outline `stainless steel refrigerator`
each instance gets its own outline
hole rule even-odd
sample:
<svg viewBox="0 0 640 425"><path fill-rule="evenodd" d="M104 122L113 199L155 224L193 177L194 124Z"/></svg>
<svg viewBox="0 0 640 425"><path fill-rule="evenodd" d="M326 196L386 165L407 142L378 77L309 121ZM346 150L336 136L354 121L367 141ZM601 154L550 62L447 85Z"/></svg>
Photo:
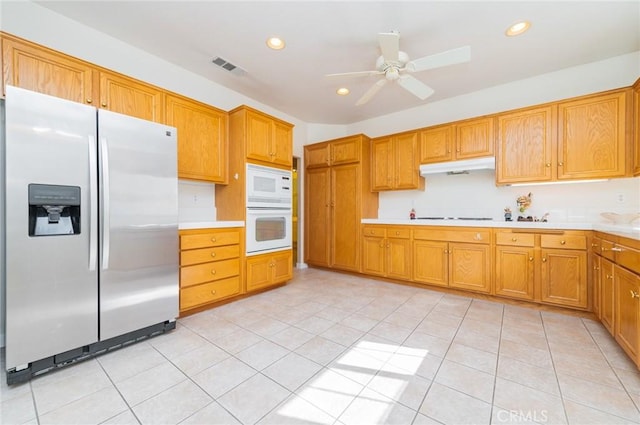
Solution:
<svg viewBox="0 0 640 425"><path fill-rule="evenodd" d="M7 380L11 383L26 380L39 373L135 340L173 329L178 312L178 231L176 130L171 127L8 86L5 101L5 204L4 224L6 237L6 358Z"/></svg>

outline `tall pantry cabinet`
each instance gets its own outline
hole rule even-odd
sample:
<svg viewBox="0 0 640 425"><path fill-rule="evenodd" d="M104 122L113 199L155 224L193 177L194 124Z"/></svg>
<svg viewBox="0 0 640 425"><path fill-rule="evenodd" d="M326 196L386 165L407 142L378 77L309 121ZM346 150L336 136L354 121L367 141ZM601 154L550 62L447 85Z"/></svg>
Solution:
<svg viewBox="0 0 640 425"><path fill-rule="evenodd" d="M370 139L363 135L358 135L305 146L305 261L311 265L357 272L361 272L361 249L360 224L362 218L373 218L377 216L378 202L378 194L370 191Z"/></svg>

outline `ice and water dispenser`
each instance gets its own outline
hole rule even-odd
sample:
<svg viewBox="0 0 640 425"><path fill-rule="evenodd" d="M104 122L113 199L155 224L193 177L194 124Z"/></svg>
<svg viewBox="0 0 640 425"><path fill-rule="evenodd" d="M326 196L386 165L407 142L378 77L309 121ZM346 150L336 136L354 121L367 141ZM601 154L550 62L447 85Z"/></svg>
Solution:
<svg viewBox="0 0 640 425"><path fill-rule="evenodd" d="M29 215L29 236L44 236L80 234L80 187L74 186L70 186L35 184L29 184L28 189Z"/></svg>

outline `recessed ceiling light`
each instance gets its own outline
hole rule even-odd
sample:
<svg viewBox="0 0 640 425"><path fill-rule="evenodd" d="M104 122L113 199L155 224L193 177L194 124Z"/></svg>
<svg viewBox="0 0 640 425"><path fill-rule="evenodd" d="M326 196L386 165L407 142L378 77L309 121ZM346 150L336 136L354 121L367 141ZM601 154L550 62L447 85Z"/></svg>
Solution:
<svg viewBox="0 0 640 425"><path fill-rule="evenodd" d="M338 89L337 88L336 92L338 95L345 96L349 94L350 92L351 91L347 88L343 87Z"/></svg>
<svg viewBox="0 0 640 425"><path fill-rule="evenodd" d="M284 48L285 46L285 42L281 38L275 37L271 37L267 39L266 43L268 47L274 50L280 50Z"/></svg>
<svg viewBox="0 0 640 425"><path fill-rule="evenodd" d="M505 34L508 36L516 36L521 34L525 32L529 29L531 25L530 22L526 21L519 21L512 25L506 30Z"/></svg>

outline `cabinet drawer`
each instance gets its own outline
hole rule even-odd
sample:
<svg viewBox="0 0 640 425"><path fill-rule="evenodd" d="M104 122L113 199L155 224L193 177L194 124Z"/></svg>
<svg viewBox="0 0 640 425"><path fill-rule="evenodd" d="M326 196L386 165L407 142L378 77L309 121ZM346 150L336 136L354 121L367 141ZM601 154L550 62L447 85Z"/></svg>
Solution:
<svg viewBox="0 0 640 425"><path fill-rule="evenodd" d="M365 236L382 237L386 237L386 229L382 227L366 226L363 229L363 235Z"/></svg>
<svg viewBox="0 0 640 425"><path fill-rule="evenodd" d="M485 229L471 230L467 229L463 230L444 230L422 229L414 230L414 239L443 241L448 242L455 242L478 243L489 244L491 232Z"/></svg>
<svg viewBox="0 0 640 425"><path fill-rule="evenodd" d="M211 302L235 295L240 293L240 277L234 277L190 287L180 290L180 309L183 310L193 307Z"/></svg>
<svg viewBox="0 0 640 425"><path fill-rule="evenodd" d="M227 278L233 276L239 275L240 265L239 259L229 259L231 260L226 260L201 264L192 266L182 267L180 270L180 284L182 288L206 282Z"/></svg>
<svg viewBox="0 0 640 425"><path fill-rule="evenodd" d="M182 251L180 252L180 262L181 266L185 266L203 263L207 262L224 260L239 257L239 252L240 250L239 245L231 245L225 246Z"/></svg>
<svg viewBox="0 0 640 425"><path fill-rule="evenodd" d="M623 245L617 245L614 247L615 259L617 264L628 269L640 274L640 251L632 248L627 247Z"/></svg>
<svg viewBox="0 0 640 425"><path fill-rule="evenodd" d="M602 241L599 237L594 237L593 239L592 237L590 248L591 248L591 252L596 254L601 255L601 247Z"/></svg>
<svg viewBox="0 0 640 425"><path fill-rule="evenodd" d="M187 235L181 235L180 242L181 240L181 249L184 250L226 245L239 244L240 237L238 231L229 231L225 232L217 232Z"/></svg>
<svg viewBox="0 0 640 425"><path fill-rule="evenodd" d="M568 235L541 235L541 248L572 249L586 249L586 236L582 235Z"/></svg>
<svg viewBox="0 0 640 425"><path fill-rule="evenodd" d="M517 246L528 247L533 247L535 240L535 234L523 233L500 232L496 234L496 244L499 245Z"/></svg>
<svg viewBox="0 0 640 425"><path fill-rule="evenodd" d="M411 230L409 229L400 228L396 228L390 227L392 228L387 228L386 235L388 238L409 239L411 235Z"/></svg>
<svg viewBox="0 0 640 425"><path fill-rule="evenodd" d="M614 261L614 251L611 249L614 247L614 243L610 241L606 240L601 240L600 250L600 254L604 257L610 260Z"/></svg>

